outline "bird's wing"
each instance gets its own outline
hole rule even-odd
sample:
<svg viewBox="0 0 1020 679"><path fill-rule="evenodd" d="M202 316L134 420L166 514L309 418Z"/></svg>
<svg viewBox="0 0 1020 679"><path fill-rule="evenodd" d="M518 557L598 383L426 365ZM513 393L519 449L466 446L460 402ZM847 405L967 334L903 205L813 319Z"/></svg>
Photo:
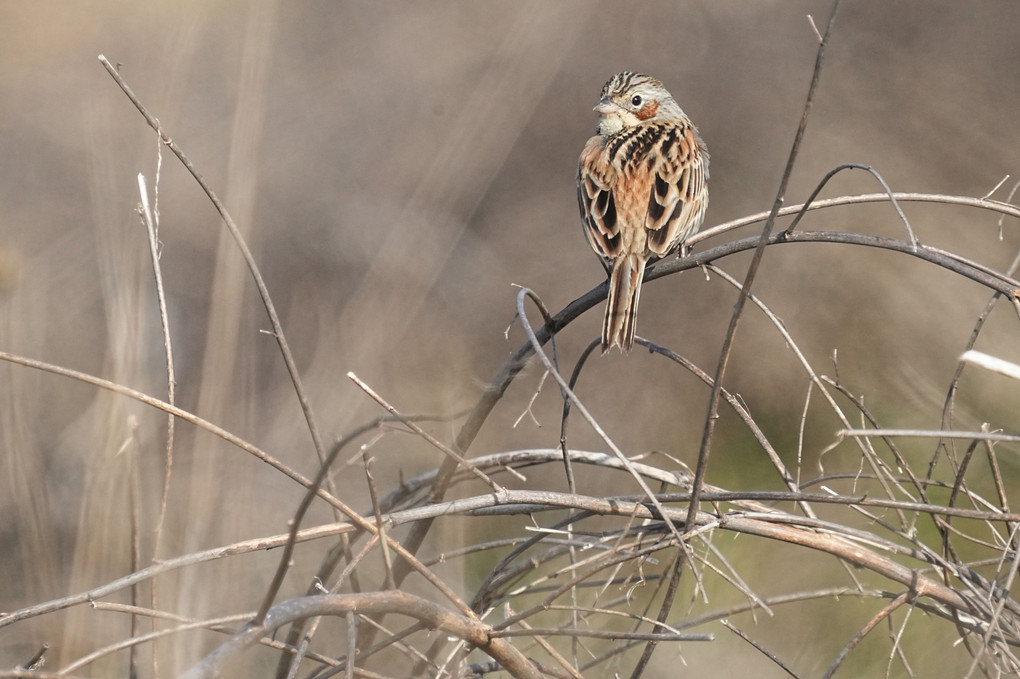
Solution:
<svg viewBox="0 0 1020 679"><path fill-rule="evenodd" d="M577 181L579 208L586 236L593 250L606 260L617 257L620 253L621 243L616 204L613 189L614 168L606 162L604 151L605 139L596 135L590 139L580 157Z"/></svg>
<svg viewBox="0 0 1020 679"><path fill-rule="evenodd" d="M708 155L691 125L662 125L654 154L650 155L654 179L651 183L645 227L647 231L647 244L650 251L659 257L665 256L697 231L703 220L708 201L706 185L708 168Z"/></svg>

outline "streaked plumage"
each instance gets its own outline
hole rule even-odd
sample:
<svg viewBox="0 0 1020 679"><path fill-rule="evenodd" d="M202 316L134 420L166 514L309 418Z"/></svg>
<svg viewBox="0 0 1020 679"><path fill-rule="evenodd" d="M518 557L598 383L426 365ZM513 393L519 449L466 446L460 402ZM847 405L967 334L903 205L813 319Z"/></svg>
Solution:
<svg viewBox="0 0 1020 679"><path fill-rule="evenodd" d="M633 346L640 290L646 264L673 253L701 226L708 203L707 185L709 160L707 149L693 124L659 80L639 74L624 71L610 79L603 88L601 100L594 110L600 113L598 133L588 141L580 157L577 179L578 198L585 234L593 250L601 257L609 275L610 288L602 335L603 353L616 345L626 352Z"/></svg>

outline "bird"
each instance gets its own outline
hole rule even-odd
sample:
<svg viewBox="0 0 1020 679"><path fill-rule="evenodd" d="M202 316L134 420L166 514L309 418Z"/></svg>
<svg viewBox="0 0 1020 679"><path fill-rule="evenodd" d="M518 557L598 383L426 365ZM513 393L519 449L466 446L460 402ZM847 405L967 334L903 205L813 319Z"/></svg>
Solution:
<svg viewBox="0 0 1020 679"><path fill-rule="evenodd" d="M580 156L576 180L583 230L591 247L601 259L608 275L609 291L601 338L603 355L616 346L625 354L633 347L640 292L646 265L677 251L702 226L708 204L709 153L693 123L658 79L626 70L612 77L603 87L600 100L593 110L600 114L597 133L588 140Z"/></svg>

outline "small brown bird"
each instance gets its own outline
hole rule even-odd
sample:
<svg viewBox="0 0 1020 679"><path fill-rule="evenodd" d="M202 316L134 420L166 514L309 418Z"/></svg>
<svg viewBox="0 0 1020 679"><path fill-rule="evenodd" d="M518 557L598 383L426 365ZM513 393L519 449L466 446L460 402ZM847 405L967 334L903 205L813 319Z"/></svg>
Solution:
<svg viewBox="0 0 1020 679"><path fill-rule="evenodd" d="M600 114L598 133L587 142L580 157L577 181L581 217L589 244L601 258L609 276L609 293L602 334L603 353L615 346L626 352L633 346L640 291L646 265L675 251L701 227L708 203L709 154L694 125L660 81L645 75L622 71L607 82L595 110Z"/></svg>

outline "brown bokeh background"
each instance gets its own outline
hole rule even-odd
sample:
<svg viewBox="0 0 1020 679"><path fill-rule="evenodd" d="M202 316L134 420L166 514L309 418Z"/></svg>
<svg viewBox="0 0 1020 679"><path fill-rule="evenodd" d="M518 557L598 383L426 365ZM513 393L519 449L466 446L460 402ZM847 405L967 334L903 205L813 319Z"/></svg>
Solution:
<svg viewBox="0 0 1020 679"><path fill-rule="evenodd" d="M177 370L178 404L268 450L309 476L316 470L311 442L251 280L210 203L187 173L156 137L96 60L105 53L221 197L250 242L273 296L323 430L333 438L382 411L345 377L352 370L404 413L451 413L467 408L523 336L513 322L516 285L532 287L553 312L599 283L604 273L581 236L573 180L577 155L596 124L592 108L605 79L625 67L661 78L699 127L712 154L708 227L770 208L807 93L817 45L807 14L823 29L832 2L443 2L111 2L4 4L0 15L0 349L102 376L165 399L164 358L145 232L136 214L138 172L158 183L161 251ZM850 161L874 166L895 190L982 197L1020 162L1020 5L1013 0L909 2L844 1L787 202L800 203L829 168ZM0 366L2 611L91 588L128 572L128 491L138 493L144 554L149 557L161 483L166 419L159 412L67 379L5 364ZM991 292L903 255L833 244L770 248L755 290L783 320L817 371L838 375L888 426L935 428L958 356ZM179 425L164 557L285 530L302 488L205 433ZM637 350L596 360L582 377L579 394L626 453L659 450L694 464L708 395L694 379ZM750 310L741 326L728 379L792 466L809 382L768 322ZM691 272L650 283L643 296L639 332L712 370L736 294L717 278ZM919 239L1004 270L1020 245L1015 224L971 209L909 204L904 208ZM162 595L164 607L191 616L255 608L275 560L271 556L176 574ZM123 616L88 612L55 614L0 631L0 666L23 662L45 640L63 660L127 635ZM542 375L533 367L513 386L471 453L557 444L559 396L549 380L528 417L515 427ZM956 425L1018 429L1016 382L974 373L962 385ZM708 478L721 486L778 488L778 480L724 417ZM375 447L383 487L439 464L439 453L407 436L389 436ZM903 226L887 204L812 213L807 227L905 236ZM830 640L801 616L773 629L810 629L820 648L792 653L806 674L818 673L868 612L853 610L860 617ZM978 348L1020 361L1013 312L996 309ZM566 329L557 345L567 366L600 328L600 306ZM803 443L806 461L835 441L836 420L813 404ZM838 176L822 196L878 191L874 180L860 172ZM300 552L287 594L302 592L319 552ZM792 577L780 551L756 585L781 588ZM210 639L191 637L170 653L177 670L194 660ZM349 504L368 507L362 475L338 479ZM684 646L691 668L720 662L721 650ZM598 450L601 442L577 421L572 444ZM753 658L734 670L770 677L775 668ZM740 255L717 263L741 278L749 258ZM443 537L452 546L469 539L455 524ZM932 446L911 447L920 465ZM762 631L780 647L788 635ZM434 428L445 439L456 429L452 424Z"/></svg>

